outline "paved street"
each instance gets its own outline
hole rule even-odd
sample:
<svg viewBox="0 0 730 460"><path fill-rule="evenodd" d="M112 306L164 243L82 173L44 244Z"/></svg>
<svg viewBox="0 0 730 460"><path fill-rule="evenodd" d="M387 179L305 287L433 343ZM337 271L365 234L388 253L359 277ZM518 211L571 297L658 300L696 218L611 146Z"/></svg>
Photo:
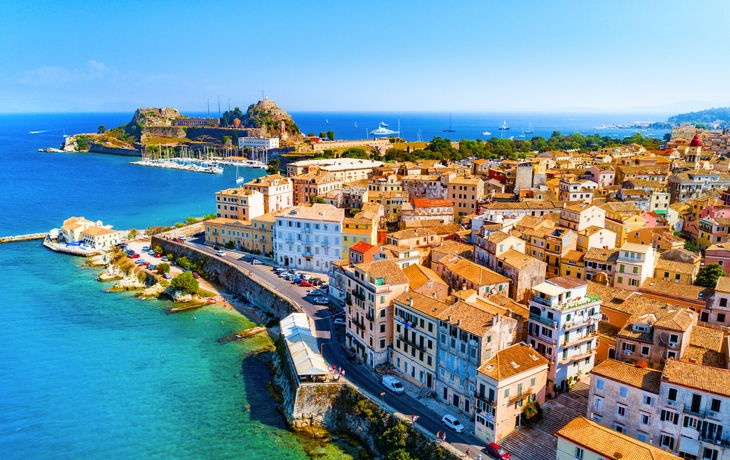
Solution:
<svg viewBox="0 0 730 460"><path fill-rule="evenodd" d="M384 391L383 401L405 416L418 415L417 424L433 434L444 429L440 421L442 415L437 414L409 395L395 395L386 391L377 375L362 365L347 359L340 344L339 337L344 336L344 327L332 324L334 319L327 307L311 303L305 296L307 289L282 280L272 272L270 265L253 265L246 261L255 255L233 252L224 248L226 254L225 259L253 273L253 278L273 287L278 291L294 301L312 318L321 352L328 363L343 368L349 381L373 397L379 397ZM470 447L473 459L477 457L484 446L472 435L465 433L459 434L449 431L446 436L446 441L463 453ZM189 246L216 257L216 250L203 244L203 237L185 242ZM521 460L519 457L512 455L513 460ZM481 452L486 460L486 455Z"/></svg>

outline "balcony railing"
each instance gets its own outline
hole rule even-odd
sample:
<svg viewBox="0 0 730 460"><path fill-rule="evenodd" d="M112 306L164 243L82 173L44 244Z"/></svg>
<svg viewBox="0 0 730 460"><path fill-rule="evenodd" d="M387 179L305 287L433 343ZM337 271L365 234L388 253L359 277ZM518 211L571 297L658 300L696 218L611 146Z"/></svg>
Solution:
<svg viewBox="0 0 730 460"><path fill-rule="evenodd" d="M547 326L552 328L557 326L557 321L548 319L534 313L530 313L529 315L529 319L532 320L537 321Z"/></svg>
<svg viewBox="0 0 730 460"><path fill-rule="evenodd" d="M596 331L595 333L589 334L585 336L571 339L571 340L561 342L563 347L568 347L583 343L594 339L598 337L598 333Z"/></svg>
<svg viewBox="0 0 730 460"><path fill-rule="evenodd" d="M600 321L601 317L601 311L599 310L598 312L592 315L588 316L584 319L579 319L577 318L573 321L569 323L565 323L563 326L563 330L568 330L582 327L588 325L592 324L596 324Z"/></svg>
<svg viewBox="0 0 730 460"><path fill-rule="evenodd" d="M560 363L561 365L568 364L575 361L586 358L596 353L596 349L593 349L586 352L576 355L569 356L565 358L560 358Z"/></svg>
<svg viewBox="0 0 730 460"><path fill-rule="evenodd" d="M405 344L410 345L415 348L421 351L425 352L426 348L421 346L418 342L413 340L406 335L402 334L397 337Z"/></svg>
<svg viewBox="0 0 730 460"><path fill-rule="evenodd" d="M600 300L600 296L593 294L586 294L586 296L574 299L563 300L562 302L557 301L551 304L550 301L537 296L532 299L532 301L549 307L554 309L563 311L565 310L578 308Z"/></svg>
<svg viewBox="0 0 730 460"><path fill-rule="evenodd" d="M354 326L359 329L364 330L362 331L366 330L364 323L364 321L360 320L359 322L357 318L352 318L351 321Z"/></svg>
<svg viewBox="0 0 730 460"><path fill-rule="evenodd" d="M528 335L548 345L552 346L557 345L557 339L544 336L539 333L539 331L529 331Z"/></svg>
<svg viewBox="0 0 730 460"><path fill-rule="evenodd" d="M496 407L497 403L495 400L491 399L490 400L486 394L479 393L478 391L474 391L474 396L478 399L493 407Z"/></svg>
<svg viewBox="0 0 730 460"><path fill-rule="evenodd" d="M368 312L366 315L366 319L371 322L374 321L374 315L372 313Z"/></svg>
<svg viewBox="0 0 730 460"><path fill-rule="evenodd" d="M533 393L533 390L534 389L530 388L526 391L524 391L520 394L513 396L509 398L509 403L512 404L516 402L517 401L522 400L528 397Z"/></svg>
<svg viewBox="0 0 730 460"><path fill-rule="evenodd" d="M692 409L691 405L685 405L683 408L683 412L687 414L701 417L705 418L707 411L703 409L699 409L696 411Z"/></svg>
<svg viewBox="0 0 730 460"><path fill-rule="evenodd" d="M365 301L366 300L364 292L356 291L358 290L353 290L352 293L353 297L357 298L363 301Z"/></svg>

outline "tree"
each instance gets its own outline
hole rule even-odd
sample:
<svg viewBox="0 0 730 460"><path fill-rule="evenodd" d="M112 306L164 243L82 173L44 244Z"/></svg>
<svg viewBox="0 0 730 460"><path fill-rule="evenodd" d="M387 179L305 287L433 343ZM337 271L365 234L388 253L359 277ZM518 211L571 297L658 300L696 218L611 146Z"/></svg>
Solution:
<svg viewBox="0 0 730 460"><path fill-rule="evenodd" d="M197 279L195 279L191 272L186 271L172 279L171 284L172 288L189 294L197 294L199 289L199 284Z"/></svg>
<svg viewBox="0 0 730 460"><path fill-rule="evenodd" d="M217 214L213 213L214 214L208 214L204 215L203 220L211 220L217 218Z"/></svg>
<svg viewBox="0 0 730 460"><path fill-rule="evenodd" d="M326 204L326 201L322 198L318 196L315 196L311 198L311 203L314 204L318 203L322 204Z"/></svg>
<svg viewBox="0 0 730 460"><path fill-rule="evenodd" d="M314 133L311 132L307 134L307 137L314 137Z"/></svg>
<svg viewBox="0 0 730 460"><path fill-rule="evenodd" d="M164 262L157 266L157 271L159 274L168 273L169 273L170 269L170 265L168 263L164 263Z"/></svg>
<svg viewBox="0 0 730 460"><path fill-rule="evenodd" d="M698 248L697 243L690 240L685 240L684 247L684 249L689 251L692 252L698 252Z"/></svg>
<svg viewBox="0 0 730 460"><path fill-rule="evenodd" d="M105 132L106 130L106 129L104 125L100 125L98 128L98 133L100 134Z"/></svg>
<svg viewBox="0 0 730 460"><path fill-rule="evenodd" d="M349 212L351 217L353 217L357 215L357 214L361 212L361 210L356 208L353 208L352 210L351 208Z"/></svg>
<svg viewBox="0 0 730 460"><path fill-rule="evenodd" d="M128 235L128 239L135 239L137 234L137 230L135 229L130 229Z"/></svg>
<svg viewBox="0 0 730 460"><path fill-rule="evenodd" d="M77 148L77 152L78 151L88 150L88 143L83 139L79 139L76 144Z"/></svg>
<svg viewBox="0 0 730 460"><path fill-rule="evenodd" d="M716 287L719 277L728 275L723 271L722 267L718 264L712 263L714 264L709 264L699 270L697 277L694 284L697 286L700 286L713 289Z"/></svg>
<svg viewBox="0 0 730 460"><path fill-rule="evenodd" d="M278 169L280 164L280 160L278 159L273 159L268 162L269 166L267 170L268 174L272 175L278 173Z"/></svg>
<svg viewBox="0 0 730 460"><path fill-rule="evenodd" d="M154 252L157 254L162 254L164 252L162 248L159 245L154 248Z"/></svg>
<svg viewBox="0 0 730 460"><path fill-rule="evenodd" d="M663 139L665 142L669 142L671 139L671 133L666 133L663 138Z"/></svg>
<svg viewBox="0 0 730 460"><path fill-rule="evenodd" d="M193 217L186 217L185 222L189 225L195 224L197 221L197 219Z"/></svg>
<svg viewBox="0 0 730 460"><path fill-rule="evenodd" d="M182 256L177 259L177 262L180 267L189 269L192 265L192 264L186 256Z"/></svg>
<svg viewBox="0 0 730 460"><path fill-rule="evenodd" d="M335 140L335 135L333 131L328 131L326 134L328 140L333 141Z"/></svg>

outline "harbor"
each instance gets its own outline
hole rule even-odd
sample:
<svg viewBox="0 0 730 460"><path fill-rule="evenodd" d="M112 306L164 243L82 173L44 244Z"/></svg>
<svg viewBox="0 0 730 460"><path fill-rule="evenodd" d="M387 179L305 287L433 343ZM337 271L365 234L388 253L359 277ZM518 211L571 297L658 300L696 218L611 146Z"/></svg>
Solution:
<svg viewBox="0 0 730 460"><path fill-rule="evenodd" d="M36 240L41 240L45 238L49 235L49 232L42 233L38 233L10 236L0 238L0 243L5 243L25 241Z"/></svg>

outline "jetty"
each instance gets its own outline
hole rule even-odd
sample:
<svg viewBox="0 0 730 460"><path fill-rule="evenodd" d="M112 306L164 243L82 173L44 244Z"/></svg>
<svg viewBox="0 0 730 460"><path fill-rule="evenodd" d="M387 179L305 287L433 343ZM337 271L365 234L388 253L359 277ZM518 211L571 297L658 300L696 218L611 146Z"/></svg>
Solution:
<svg viewBox="0 0 730 460"><path fill-rule="evenodd" d="M195 304L180 306L172 307L165 310L167 314L177 313L182 312L194 310L202 307L209 304L201 303L195 303Z"/></svg>
<svg viewBox="0 0 730 460"><path fill-rule="evenodd" d="M219 343L225 343L246 338L249 338L259 333L266 331L266 327L258 326L259 327L254 327L238 333L228 336L217 339Z"/></svg>
<svg viewBox="0 0 730 460"><path fill-rule="evenodd" d="M168 169L172 169L213 174L219 174L223 172L223 168L216 165L207 165L187 164L183 164L167 161L145 160L140 161L130 162L130 164L135 165L152 167Z"/></svg>
<svg viewBox="0 0 730 460"><path fill-rule="evenodd" d="M0 237L0 243L5 243L22 241L37 240L41 240L46 238L49 234L49 232L42 233L36 233L23 235Z"/></svg>
<svg viewBox="0 0 730 460"><path fill-rule="evenodd" d="M85 257L101 254L106 251L99 249L89 248L85 248L78 246L73 246L62 243L55 243L48 238L44 238L43 245L47 248L55 252L63 253L73 255Z"/></svg>

